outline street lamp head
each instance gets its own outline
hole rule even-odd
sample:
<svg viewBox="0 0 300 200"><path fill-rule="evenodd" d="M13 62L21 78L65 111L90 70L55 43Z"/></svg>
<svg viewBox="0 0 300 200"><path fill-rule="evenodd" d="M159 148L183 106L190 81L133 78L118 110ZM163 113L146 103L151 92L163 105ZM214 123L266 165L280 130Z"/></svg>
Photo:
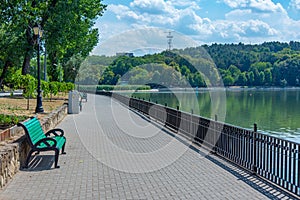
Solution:
<svg viewBox="0 0 300 200"><path fill-rule="evenodd" d="M33 28L34 35L38 35L39 33L39 26L37 25L36 24Z"/></svg>
<svg viewBox="0 0 300 200"><path fill-rule="evenodd" d="M42 37L43 33L43 31L40 27L39 25L35 25L33 28L34 35L41 37Z"/></svg>
<svg viewBox="0 0 300 200"><path fill-rule="evenodd" d="M43 35L43 31L40 27L39 32L39 36L41 39Z"/></svg>

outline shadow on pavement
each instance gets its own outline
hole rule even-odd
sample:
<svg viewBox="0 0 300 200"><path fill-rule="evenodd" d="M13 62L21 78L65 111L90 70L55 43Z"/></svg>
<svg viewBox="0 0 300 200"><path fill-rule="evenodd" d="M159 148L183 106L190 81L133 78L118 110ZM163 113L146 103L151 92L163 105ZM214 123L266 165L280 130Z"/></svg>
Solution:
<svg viewBox="0 0 300 200"><path fill-rule="evenodd" d="M31 160L28 166L28 168L24 168L20 170L25 171L31 172L29 171L41 171L55 169L54 166L54 162L55 160L54 155L35 155Z"/></svg>

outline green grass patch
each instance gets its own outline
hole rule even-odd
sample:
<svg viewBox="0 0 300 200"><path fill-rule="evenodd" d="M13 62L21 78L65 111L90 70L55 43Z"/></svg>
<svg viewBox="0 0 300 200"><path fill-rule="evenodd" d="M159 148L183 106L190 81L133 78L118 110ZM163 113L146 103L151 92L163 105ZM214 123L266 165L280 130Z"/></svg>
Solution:
<svg viewBox="0 0 300 200"><path fill-rule="evenodd" d="M8 127L16 125L17 123L25 120L29 117L27 116L22 116L10 115L0 114L0 127Z"/></svg>

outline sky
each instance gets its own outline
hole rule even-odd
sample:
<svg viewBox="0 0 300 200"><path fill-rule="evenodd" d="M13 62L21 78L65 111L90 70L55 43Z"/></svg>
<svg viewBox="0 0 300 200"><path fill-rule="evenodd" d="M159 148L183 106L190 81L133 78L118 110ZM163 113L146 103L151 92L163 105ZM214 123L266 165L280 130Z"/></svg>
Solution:
<svg viewBox="0 0 300 200"><path fill-rule="evenodd" d="M196 0L102 0L108 6L102 17L98 18L95 25L99 30L99 45L94 49L93 54L112 54L116 52L134 51L134 49L165 49L169 47L167 35L171 32L172 38L172 48L183 47L183 40L189 47L193 42L194 46L205 44L220 43L236 43L257 44L269 41L278 41L283 42L296 41L300 41L300 0Z"/></svg>

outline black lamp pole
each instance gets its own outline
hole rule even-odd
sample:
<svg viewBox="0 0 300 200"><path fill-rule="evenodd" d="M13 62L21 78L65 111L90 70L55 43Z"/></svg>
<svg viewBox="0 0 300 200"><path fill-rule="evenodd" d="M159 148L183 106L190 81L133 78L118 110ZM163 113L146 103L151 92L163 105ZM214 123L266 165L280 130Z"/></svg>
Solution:
<svg viewBox="0 0 300 200"><path fill-rule="evenodd" d="M41 30L39 26L35 27L34 28L34 33L37 37L37 62L38 68L37 72L38 78L37 95L37 102L36 106L35 113L43 113L44 111L42 104L41 84L40 69L40 38Z"/></svg>

